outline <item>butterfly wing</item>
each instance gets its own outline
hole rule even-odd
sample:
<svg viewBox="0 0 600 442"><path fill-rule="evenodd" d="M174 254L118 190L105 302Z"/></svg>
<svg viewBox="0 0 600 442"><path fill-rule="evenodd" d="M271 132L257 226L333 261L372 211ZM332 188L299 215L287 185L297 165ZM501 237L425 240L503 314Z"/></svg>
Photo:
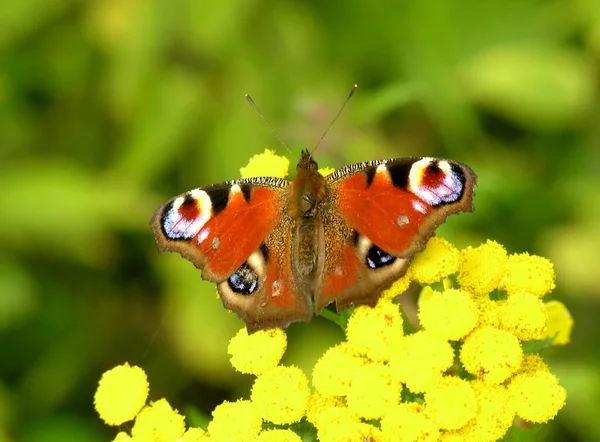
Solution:
<svg viewBox="0 0 600 442"><path fill-rule="evenodd" d="M201 269L203 278L216 283L219 294L225 307L236 312L241 319L245 321L250 332L264 328L285 326L294 321L309 320L312 316L312 306L309 299L295 291L290 274L291 242L293 223L286 208L289 203L289 182L278 178L252 178L227 182L192 190L171 200L157 210L151 222L159 250L177 252Z"/></svg>
<svg viewBox="0 0 600 442"><path fill-rule="evenodd" d="M324 228L325 254L321 288L315 297L317 312L334 300L339 311L351 305L375 304L381 292L400 276L404 275L413 255L422 249L437 227L451 214L471 211L476 177L470 168L458 162L428 158L402 158L361 163L340 169L327 177L328 203L324 216Z"/></svg>

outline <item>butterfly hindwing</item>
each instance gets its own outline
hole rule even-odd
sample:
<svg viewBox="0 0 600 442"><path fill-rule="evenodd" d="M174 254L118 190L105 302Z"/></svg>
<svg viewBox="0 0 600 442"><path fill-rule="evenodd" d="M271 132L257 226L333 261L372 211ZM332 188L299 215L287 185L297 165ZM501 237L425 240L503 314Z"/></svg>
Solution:
<svg viewBox="0 0 600 442"><path fill-rule="evenodd" d="M375 304L382 290L405 273L413 255L424 248L427 241L434 231L450 214L472 211L472 200L476 177L469 167L457 162L427 158L402 158L361 163L340 169L327 177L329 202L328 211L324 216L326 253L322 289L315 297L318 311L335 299L338 311L352 304Z"/></svg>
<svg viewBox="0 0 600 442"><path fill-rule="evenodd" d="M218 291L226 308L233 310L246 322L250 331L276 326L283 326L294 320L306 320L313 314L309 299L302 298L290 282L290 241L293 224L284 210L288 203L290 182L275 178L253 178L227 182L192 190L173 199L158 209L153 218L152 224L160 251L176 251L202 270L202 278L217 283Z"/></svg>

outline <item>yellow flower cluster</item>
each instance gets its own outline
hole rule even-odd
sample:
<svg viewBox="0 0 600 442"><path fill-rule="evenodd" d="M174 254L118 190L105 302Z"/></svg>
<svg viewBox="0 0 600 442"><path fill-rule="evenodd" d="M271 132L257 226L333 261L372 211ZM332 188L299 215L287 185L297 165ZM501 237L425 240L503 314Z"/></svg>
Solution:
<svg viewBox="0 0 600 442"><path fill-rule="evenodd" d="M100 382L95 399L96 410L107 424L116 425L135 419L131 433L118 433L117 441L301 441L306 432L298 429L311 428L320 441L372 440L377 441L494 441L502 437L513 423L515 416L533 423L542 423L552 419L565 403L566 393L539 354L524 352L524 343L537 344L537 348L568 343L573 322L565 306L557 301L544 302L541 298L555 288L552 264L543 258L526 255L508 255L502 246L492 241L460 251L444 239L433 237L423 252L415 258L407 274L386 291L374 308L364 306L356 308L347 320L345 341L328 349L312 368L312 391L307 376L297 367L279 365L287 345L286 334L280 328L262 331L249 335L244 327L231 340L228 349L233 367L240 372L255 376L250 399L222 403L214 411L207 429L185 428L184 418L163 399L145 406L149 386L141 368L123 365L106 372ZM422 284L418 313L420 330L413 332L393 298L405 291L412 280Z"/></svg>

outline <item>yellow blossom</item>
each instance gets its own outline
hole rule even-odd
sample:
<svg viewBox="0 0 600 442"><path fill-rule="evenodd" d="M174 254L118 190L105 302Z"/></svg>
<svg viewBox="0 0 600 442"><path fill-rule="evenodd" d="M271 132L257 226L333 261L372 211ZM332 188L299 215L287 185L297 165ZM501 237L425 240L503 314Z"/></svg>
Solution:
<svg viewBox="0 0 600 442"><path fill-rule="evenodd" d="M237 441L241 442L248 441L253 441L260 431L262 424L262 420L259 410L255 404L246 400L239 400L236 402L230 402L226 401L216 407L212 414L213 418L208 425L208 432L210 436L210 440L223 441Z"/></svg>
<svg viewBox="0 0 600 442"><path fill-rule="evenodd" d="M328 349L321 357L314 366L312 374L312 381L313 385L318 392L324 395L331 396L341 396L346 395L355 374L365 363L365 359L354 355L347 343L343 343Z"/></svg>
<svg viewBox="0 0 600 442"><path fill-rule="evenodd" d="M479 327L488 326L500 328L501 318L501 312L502 302L498 301L490 300L488 296L480 296L473 298L478 308L479 314L478 316L479 320Z"/></svg>
<svg viewBox="0 0 600 442"><path fill-rule="evenodd" d="M419 315L419 320L421 324L428 332L449 340L457 340L462 338L470 332L477 324L479 314L477 305L470 295L463 290L449 289L441 293L433 290L427 300L420 302Z"/></svg>
<svg viewBox="0 0 600 442"><path fill-rule="evenodd" d="M209 436L203 429L199 428L189 428L185 433L183 437L179 442L199 442L211 440Z"/></svg>
<svg viewBox="0 0 600 442"><path fill-rule="evenodd" d="M109 425L119 425L134 418L143 407L147 399L149 389L146 374L140 367L130 365L126 363L110 370L104 373L101 378L94 397L94 402L96 410L102 419Z"/></svg>
<svg viewBox="0 0 600 442"><path fill-rule="evenodd" d="M509 400L510 396L506 388L500 385L494 385L478 381L474 381L470 383L471 387L475 393L477 404L477 412L475 418L454 434L463 438L456 440L461 440L481 442L491 442L501 439L512 424L515 416L514 408Z"/></svg>
<svg viewBox="0 0 600 442"><path fill-rule="evenodd" d="M240 169L241 178L247 178L267 176L273 176L281 178L287 177L290 162L287 158L275 155L274 151L266 149L264 153L255 155L250 159L247 166Z"/></svg>
<svg viewBox="0 0 600 442"><path fill-rule="evenodd" d="M380 431L373 426L360 421L358 417L347 408L343 407L331 407L333 408L324 409L316 427L318 432L318 438L319 442L344 442L356 440L364 441L365 440L380 440L381 436Z"/></svg>
<svg viewBox="0 0 600 442"><path fill-rule="evenodd" d="M411 281L409 275L404 275L393 282L393 284L387 289L382 292L381 297L383 299L392 299L398 296L403 294L407 290L410 285Z"/></svg>
<svg viewBox="0 0 600 442"><path fill-rule="evenodd" d="M398 305L387 299L380 299L376 306L372 308L368 306L361 306L355 309L348 321L346 332L348 345L349 349L358 354L367 355L373 360L389 360L390 356L395 350L395 346L400 338L403 334L403 322Z"/></svg>
<svg viewBox="0 0 600 442"><path fill-rule="evenodd" d="M408 387L414 393L423 392L435 387L441 378L443 372L453 365L454 357L454 352L450 344L445 340L425 330L406 336L401 339L396 352L391 356L390 363L394 376Z"/></svg>
<svg viewBox="0 0 600 442"><path fill-rule="evenodd" d="M360 368L356 373L347 395L347 405L350 410L365 419L378 419L391 407L396 405L400 401L401 386L400 382L393 377L390 366L379 363L369 363Z"/></svg>
<svg viewBox="0 0 600 442"><path fill-rule="evenodd" d="M458 281L462 288L476 295L484 295L488 294L497 288L506 271L508 263L508 257L506 251L503 246L494 241L489 240L485 243L475 248L469 247L461 251L461 261L459 267Z"/></svg>
<svg viewBox="0 0 600 442"><path fill-rule="evenodd" d="M314 392L309 398L305 413L306 419L316 427L321 427L320 420L325 410L338 407L346 408L344 401L341 397L331 396L325 396L318 392Z"/></svg>
<svg viewBox="0 0 600 442"><path fill-rule="evenodd" d="M411 279L422 284L429 284L440 281L444 278L454 273L458 270L460 259L460 251L446 240L439 237L431 237L428 242L425 249L420 253L416 255L411 264L408 271Z"/></svg>
<svg viewBox="0 0 600 442"><path fill-rule="evenodd" d="M289 429L269 429L261 432L254 440L254 442L302 442L302 438L295 433Z"/></svg>
<svg viewBox="0 0 600 442"><path fill-rule="evenodd" d="M501 383L518 370L521 364L523 353L519 342L515 335L504 330L500 330L492 327L484 327L476 329L465 340L460 353L460 358L466 370L470 373L487 382L496 383Z"/></svg>
<svg viewBox="0 0 600 442"><path fill-rule="evenodd" d="M532 294L524 292L517 292L510 295L506 301L502 304L501 311L501 327L517 336L521 340L541 339L546 325L547 316L543 302L536 296Z"/></svg>
<svg viewBox="0 0 600 442"><path fill-rule="evenodd" d="M437 384L436 388L430 390L425 393L425 412L428 417L437 424L440 428L448 430L456 430L462 428L476 415L477 405L475 394L471 387L469 382L460 378L452 376L446 376Z"/></svg>
<svg viewBox="0 0 600 442"><path fill-rule="evenodd" d="M123 432L119 432L112 442L131 442L132 440L132 439L127 433Z"/></svg>
<svg viewBox="0 0 600 442"><path fill-rule="evenodd" d="M555 286L555 276L553 264L548 259L524 253L510 255L508 259L508 270L506 276L503 280L501 286L507 293L512 294L519 292L527 292L542 297L553 290Z"/></svg>
<svg viewBox="0 0 600 442"><path fill-rule="evenodd" d="M573 319L565 305L562 302L553 300L545 303L545 308L548 319L546 324L546 328L544 332L544 337L554 339L552 343L554 345L565 345L569 343L572 330L574 323Z"/></svg>
<svg viewBox="0 0 600 442"><path fill-rule="evenodd" d="M538 371L550 371L550 369L540 355L534 354L527 354L523 356L523 360L520 368L517 374L524 373L532 373Z"/></svg>
<svg viewBox="0 0 600 442"><path fill-rule="evenodd" d="M335 170L334 168L328 167L323 167L325 168L321 168L317 171L323 176L326 176L334 172Z"/></svg>
<svg viewBox="0 0 600 442"><path fill-rule="evenodd" d="M242 373L259 375L276 366L279 362L285 351L287 343L285 332L281 329L275 329L261 330L248 336L246 327L244 327L231 339L227 350L231 357L231 363L234 368Z"/></svg>
<svg viewBox="0 0 600 442"><path fill-rule="evenodd" d="M439 426L432 421L425 413L422 405L415 403L400 403L394 407L390 408L381 419L381 429L386 440L395 441L412 441L433 442L438 441L440 435Z"/></svg>
<svg viewBox="0 0 600 442"><path fill-rule="evenodd" d="M261 375L256 379L252 389L251 397L252 401L258 408L264 420L278 424L287 424L299 421L302 417L304 413L310 393L307 379L304 373L298 367L292 366L277 366Z"/></svg>
<svg viewBox="0 0 600 442"><path fill-rule="evenodd" d="M517 415L530 422L539 423L545 422L553 418L564 405L566 398L566 391L563 387L559 385L558 379L553 374L546 370L539 370L532 373L524 373L517 375L513 378L508 386L508 390L510 394L512 403Z"/></svg>
<svg viewBox="0 0 600 442"><path fill-rule="evenodd" d="M165 399L161 399L143 408L136 418L132 431L133 438L139 440L157 442L170 442L178 439L182 437L185 431L184 417L171 407Z"/></svg>

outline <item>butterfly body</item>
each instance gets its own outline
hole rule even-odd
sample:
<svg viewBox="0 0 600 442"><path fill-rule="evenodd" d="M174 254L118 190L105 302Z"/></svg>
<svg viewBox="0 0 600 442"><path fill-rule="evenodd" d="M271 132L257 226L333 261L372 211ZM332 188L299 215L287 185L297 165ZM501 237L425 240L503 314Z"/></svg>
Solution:
<svg viewBox="0 0 600 442"><path fill-rule="evenodd" d="M169 201L155 212L152 223L159 248L164 251L176 251L202 269L204 279L215 282L225 307L236 312L246 323L249 331L286 326L292 322L309 320L333 301L338 311L353 305L374 305L384 289L405 273L413 255L424 248L426 241L449 214L472 210L472 200L476 177L469 167L457 162L427 158L405 158L367 162L345 167L326 177L321 176L311 154L304 150L297 166L297 175L293 181L269 177L236 180L192 190Z"/></svg>

